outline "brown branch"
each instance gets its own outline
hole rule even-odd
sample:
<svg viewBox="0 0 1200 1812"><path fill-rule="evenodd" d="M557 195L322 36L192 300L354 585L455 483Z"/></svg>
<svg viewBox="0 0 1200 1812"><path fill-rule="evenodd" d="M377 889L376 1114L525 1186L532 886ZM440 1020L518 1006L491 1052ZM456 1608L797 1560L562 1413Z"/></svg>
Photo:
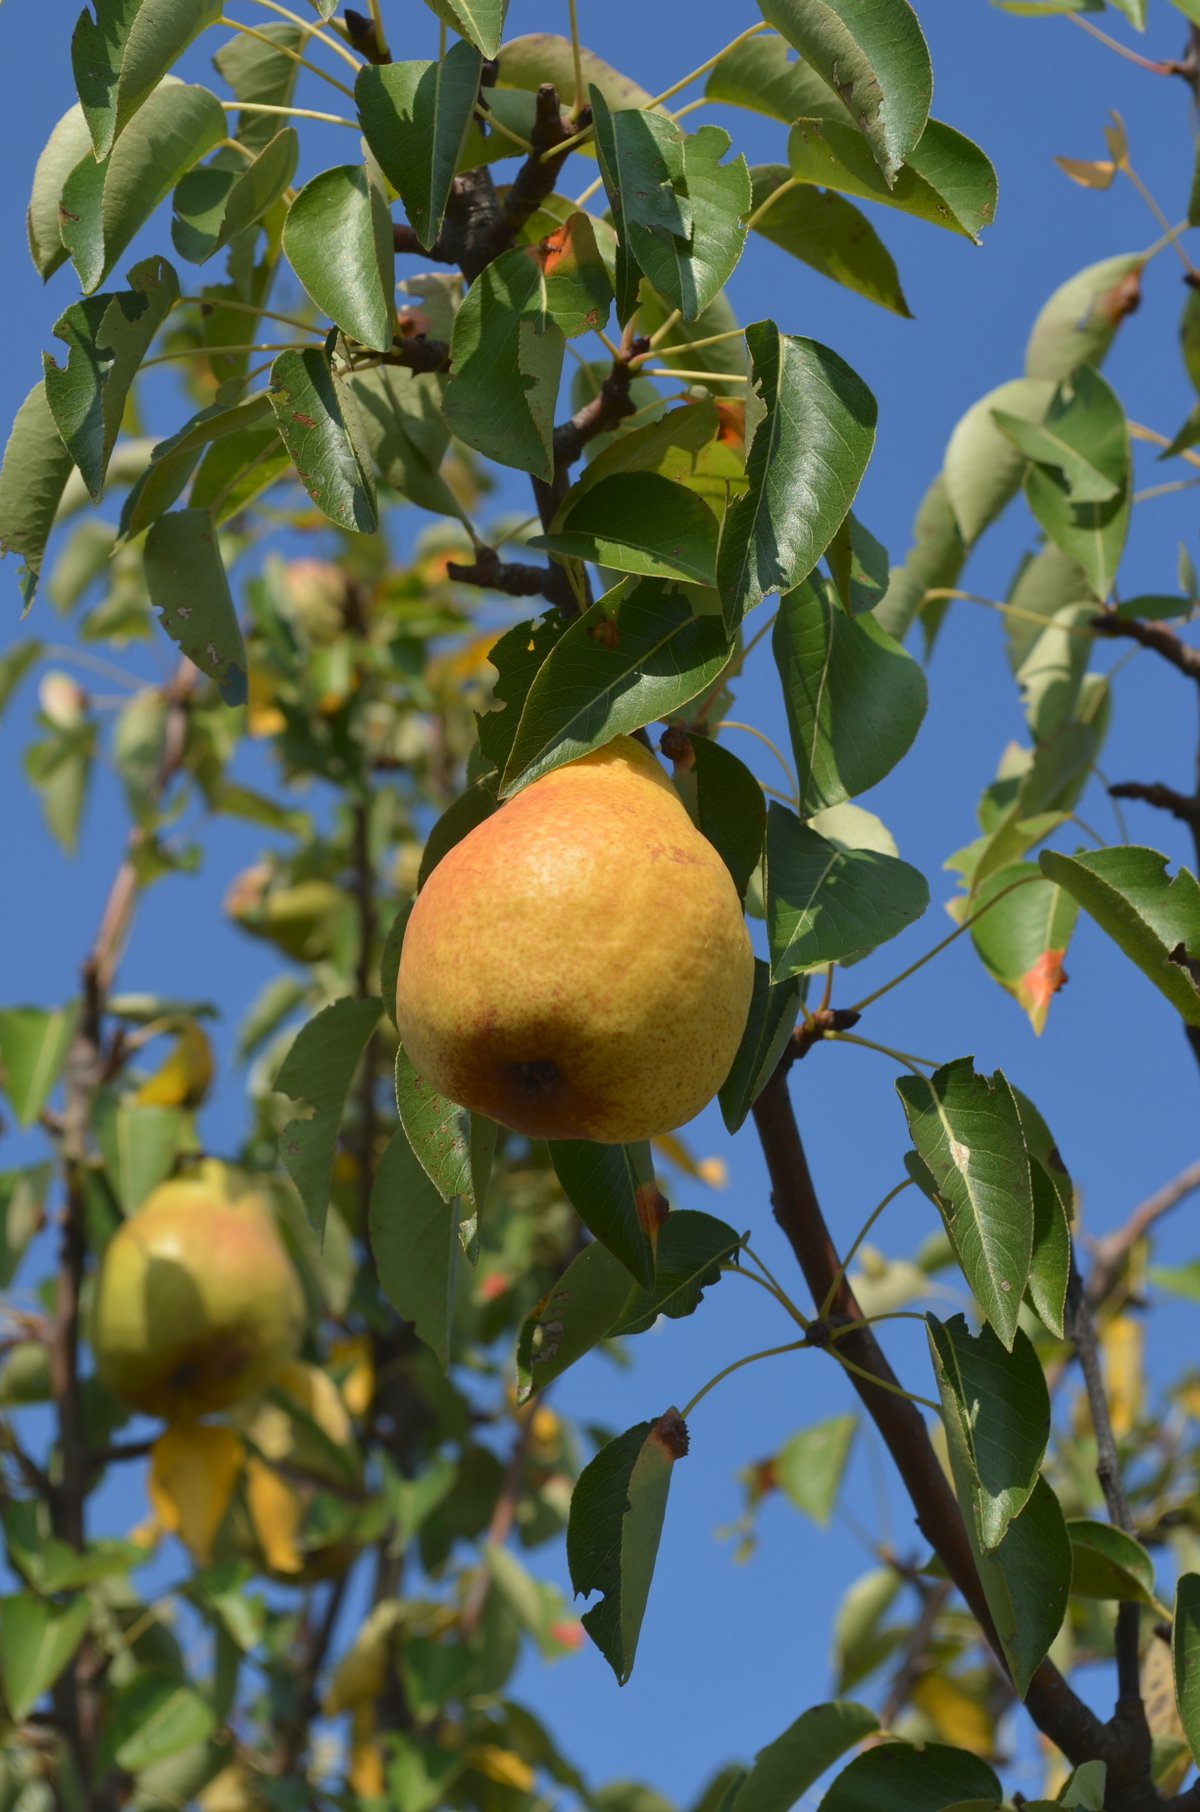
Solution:
<svg viewBox="0 0 1200 1812"><path fill-rule="evenodd" d="M1080 1364L1096 1442L1096 1470L1111 1522L1128 1534L1134 1534L1133 1520L1124 1486L1100 1357L1093 1314L1076 1267L1072 1262L1067 1301L1067 1330ZM1115 1645L1118 1682L1117 1719L1124 1721L1128 1736L1148 1766L1150 1735L1140 1688L1139 1649L1140 1610L1135 1603L1121 1603L1118 1608Z"/></svg>
<svg viewBox="0 0 1200 1812"><path fill-rule="evenodd" d="M1200 652L1187 644L1177 635L1162 624L1117 616L1116 611L1106 610L1091 618L1091 627L1096 634L1111 639L1128 639L1157 654L1188 677L1200 683Z"/></svg>
<svg viewBox="0 0 1200 1812"><path fill-rule="evenodd" d="M450 347L447 342L427 339L424 335L414 335L410 338L397 340L388 351L367 353L360 362L363 369L377 365L389 365L407 369L415 374L449 372L451 363Z"/></svg>
<svg viewBox="0 0 1200 1812"><path fill-rule="evenodd" d="M543 159L543 155L572 138L579 128L590 123L590 108L585 108L575 123L562 115L558 93L553 84L543 83L537 91L534 123L530 136L533 153L526 159L504 198L492 224L489 241L493 258L512 245L528 221L554 192L558 176L570 152Z"/></svg>
<svg viewBox="0 0 1200 1812"><path fill-rule="evenodd" d="M839 1340L839 1346L867 1376L848 1375L890 1451L914 1507L918 1527L942 1560L989 1642L999 1650L994 1628L971 1553L958 1504L948 1484L916 1406L895 1392L898 1382L869 1327ZM809 1171L787 1087L785 1059L754 1105L753 1113L769 1171L775 1216L795 1252L815 1302L822 1302L842 1269L827 1228ZM1110 1746L1106 1729L1052 1664L1045 1660L1034 1675L1025 1703L1038 1728L1053 1740L1073 1764L1107 1755ZM834 1294L832 1309L845 1320L862 1321L862 1312L844 1275ZM1131 1798L1127 1809L1134 1812L1137 1802Z"/></svg>
<svg viewBox="0 0 1200 1812"><path fill-rule="evenodd" d="M1136 1243L1147 1235L1156 1223L1200 1187L1200 1160L1186 1168L1167 1184L1136 1207L1121 1228L1096 1242L1093 1251L1093 1261L1086 1288L1087 1302L1094 1308L1103 1303L1111 1293L1129 1254Z"/></svg>
<svg viewBox="0 0 1200 1812"><path fill-rule="evenodd" d="M560 570L548 566L501 561L495 549L482 547L477 550L476 559L469 563L446 562L446 574L451 581L497 591L513 597L528 597L541 596L552 602L558 602L562 587L555 581L561 578Z"/></svg>
<svg viewBox="0 0 1200 1812"><path fill-rule="evenodd" d="M1108 786L1110 798L1137 800L1164 811L1191 825L1200 824L1200 798L1182 793L1162 783L1145 783L1132 781Z"/></svg>
<svg viewBox="0 0 1200 1812"><path fill-rule="evenodd" d="M531 1400L517 1412L518 1425L501 1488L492 1512L485 1538L486 1546L502 1546L512 1529L531 1437L533 1419L538 1407L538 1400ZM463 1641L469 1641L478 1627L490 1591L492 1576L485 1563L480 1566L465 1597L459 1619L459 1630Z"/></svg>
<svg viewBox="0 0 1200 1812"><path fill-rule="evenodd" d="M938 1619L953 1588L949 1581L940 1581L933 1585L919 1578L913 1582L921 1597L921 1611L908 1639L902 1660L895 1672L879 1717L882 1730L889 1730L908 1700L913 1687L926 1670L929 1651Z"/></svg>

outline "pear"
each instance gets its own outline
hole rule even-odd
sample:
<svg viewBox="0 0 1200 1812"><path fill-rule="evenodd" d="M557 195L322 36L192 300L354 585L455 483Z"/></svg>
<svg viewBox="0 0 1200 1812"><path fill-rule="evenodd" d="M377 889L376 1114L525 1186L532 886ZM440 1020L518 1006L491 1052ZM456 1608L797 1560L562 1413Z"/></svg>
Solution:
<svg viewBox="0 0 1200 1812"><path fill-rule="evenodd" d="M254 1195L230 1202L206 1181L176 1180L160 1185L114 1235L106 1249L97 1285L92 1322L92 1345L101 1381L137 1410L175 1422L191 1420L265 1391L295 1355L306 1316L302 1289L265 1201Z"/></svg>
<svg viewBox="0 0 1200 1812"><path fill-rule="evenodd" d="M753 957L736 888L720 856L694 826L661 766L643 746L623 736L531 783L452 848L429 876L408 921L398 975L396 1016L405 1051L424 1080L440 1093L529 1137L626 1143L659 1135L685 1124L714 1095L729 1071L745 1025L752 991Z"/></svg>

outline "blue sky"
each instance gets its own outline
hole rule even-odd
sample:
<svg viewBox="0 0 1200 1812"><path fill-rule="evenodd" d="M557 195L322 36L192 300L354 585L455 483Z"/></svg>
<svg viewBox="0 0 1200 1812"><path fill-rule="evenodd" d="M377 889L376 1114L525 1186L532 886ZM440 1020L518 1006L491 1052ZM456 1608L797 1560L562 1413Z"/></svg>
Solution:
<svg viewBox="0 0 1200 1812"><path fill-rule="evenodd" d="M982 248L880 209L872 217L898 263L915 320L898 320L762 245L751 246L730 288L742 320L770 313L782 328L830 343L861 372L880 402L878 447L860 495L858 513L897 560L904 558L913 512L960 414L983 392L1020 371L1027 329L1049 291L1090 261L1152 244L1159 229L1127 183L1102 196L1077 189L1054 169L1052 156L1101 157L1108 108L1123 113L1137 170L1173 220L1185 211L1194 155L1186 89L1125 64L1065 20L1014 19L977 0L926 0L917 7L933 51L936 114L976 138L998 166L1001 204ZM840 1372L812 1352L745 1369L708 1398L692 1420L692 1453L678 1469L634 1679L620 1692L594 1650L549 1671L528 1663L517 1686L593 1780L638 1775L683 1805L722 1761L751 1755L806 1706L828 1696L829 1629L841 1593L871 1561L848 1526L821 1535L778 1500L764 1506L757 1555L741 1568L713 1532L738 1514L737 1468L772 1451L792 1431L853 1405ZM1085 1232L1122 1222L1133 1203L1196 1156L1195 1071L1168 1005L1084 922L1068 955L1069 982L1040 1041L963 942L871 1013L866 1035L943 1060L973 1052L981 1069L999 1067L1041 1107L1082 1190ZM910 756L867 800L932 883L927 919L856 972L841 995L851 999L899 970L945 933L943 859L973 835L975 801L1022 721L995 614L963 604L952 613L930 668L931 710ZM17 852L0 895L0 1004L57 1001L69 995L119 852L123 821L114 783L99 777L79 855L68 863L49 840L17 772L33 709L27 692L0 728L5 846ZM1 301L0 417L9 419L33 380L55 316L75 295L69 267L44 291L24 253L23 214L34 160L55 119L70 103L70 3L12 3L0 18L0 243L8 247ZM207 856L200 876L163 883L147 896L121 986L207 995L224 1007L217 1045L228 1054L243 1005L275 968L269 953L237 933L218 910L226 885L270 841L252 826L201 825ZM816 1180L836 1236L848 1242L873 1204L901 1177L906 1137L889 1063L871 1051L819 1049L795 1074L794 1090ZM723 1362L789 1336L760 1310L761 1295L727 1279L699 1317L644 1336L627 1373L593 1358L565 1378L555 1400L562 1410L618 1428L688 1399ZM654 90L667 86L755 17L727 0L579 0L584 41ZM1133 418L1170 435L1193 400L1174 339L1184 294L1179 263L1165 251L1148 270L1142 309L1123 328L1106 371ZM1177 676L1143 655L1121 672L1105 768L1110 777L1186 782L1195 759L1193 706ZM686 1182L671 1191L675 1204L708 1208L743 1228L786 1282L795 1268L771 1221L763 1166L749 1127L730 1143L713 1109L691 1131L693 1148L728 1160L729 1188L717 1198ZM1187 491L1137 508L1122 591L1173 591L1180 538L1200 562L1192 497ZM878 1482L878 1456L860 1439L845 1492L855 1519L909 1557L921 1553L908 1509ZM967 573L973 591L1001 597L1033 533L1020 503L984 540ZM737 713L786 741L782 706L765 642L740 687ZM933 1209L906 1192L873 1235L885 1252L904 1252L934 1228ZM712 109L752 162L783 160L785 131L746 113ZM923 1333L909 1322L888 1331L887 1348L912 1389L930 1388ZM233 1145L240 1125L239 1077L230 1073L202 1121L211 1148ZM1182 1309L1165 1302L1153 1322L1151 1371L1161 1378L1190 1330ZM426 54L431 30L418 6L384 2L396 54ZM512 0L509 30L565 29L567 0ZM1144 49L1177 55L1186 27L1166 0L1152 0ZM1129 816L1132 837L1183 858L1182 830L1137 806ZM1200 1242L1184 1209L1163 1239L1167 1259L1200 1257ZM334 129L307 144L311 169L350 155L353 140ZM104 1505L115 1532L144 1514L134 1483ZM69 637L40 598L30 628L50 640ZM170 652L162 642L129 662L147 675L163 672ZM773 785L766 753L738 736L730 745ZM1107 835L1116 833L1101 789L1081 809ZM6 1135L0 1165L33 1155L33 1141ZM220 38L211 33L188 57L197 80ZM562 1552L544 1549L535 1564L565 1584ZM12 571L1 573L14 630L19 601ZM171 248L160 224L131 251ZM1143 452L1139 483L1160 478Z"/></svg>

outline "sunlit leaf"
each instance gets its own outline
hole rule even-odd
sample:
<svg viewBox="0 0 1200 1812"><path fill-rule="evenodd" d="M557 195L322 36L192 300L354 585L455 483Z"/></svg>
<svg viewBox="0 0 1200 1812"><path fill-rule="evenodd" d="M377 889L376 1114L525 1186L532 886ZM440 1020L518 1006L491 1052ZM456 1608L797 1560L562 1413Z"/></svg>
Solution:
<svg viewBox="0 0 1200 1812"><path fill-rule="evenodd" d="M0 1079L19 1125L26 1128L35 1122L61 1074L75 1029L76 1015L70 1008L48 1011L32 1008L0 1009Z"/></svg>
<svg viewBox="0 0 1200 1812"><path fill-rule="evenodd" d="M38 381L16 413L0 467L0 554L17 553L23 562L18 578L26 612L31 604L38 585L44 551L73 462L58 433L43 382Z"/></svg>
<svg viewBox="0 0 1200 1812"><path fill-rule="evenodd" d="M906 318L911 314L891 255L864 214L832 190L822 190L807 184L793 186L788 166L772 164L752 167L751 227L755 232L835 282ZM757 38L748 42L747 49L765 41Z"/></svg>
<svg viewBox="0 0 1200 1812"><path fill-rule="evenodd" d="M320 509L338 526L356 533L373 533L377 526L374 484L360 450L361 428L357 420L357 406L347 383L335 377L328 355L315 347L298 351L286 350L273 362L269 394L279 431L296 467L298 478Z"/></svg>
<svg viewBox="0 0 1200 1812"><path fill-rule="evenodd" d="M923 875L902 860L873 851L839 848L802 823L786 808L772 801L768 809L766 902L772 976L777 980L863 955L895 936L921 916L928 904L928 888Z"/></svg>
<svg viewBox="0 0 1200 1812"><path fill-rule="evenodd" d="M1074 1518L1067 1523L1072 1549L1072 1593L1082 1596L1155 1605L1155 1581L1153 1560L1141 1543L1113 1524Z"/></svg>
<svg viewBox="0 0 1200 1812"><path fill-rule="evenodd" d="M1140 305L1141 272L1146 260L1146 253L1117 255L1085 268L1054 291L1035 320L1026 349L1026 375L1032 378L1046 378L1057 382L1071 375L1081 364L1100 366L1122 321Z"/></svg>
<svg viewBox="0 0 1200 1812"><path fill-rule="evenodd" d="M1168 879L1165 858L1151 848L1120 846L1072 857L1044 850L1039 859L1044 874L1064 888L1094 919L1169 1000L1189 1026L1200 1026L1200 884L1186 868Z"/></svg>
<svg viewBox="0 0 1200 1812"><path fill-rule="evenodd" d="M184 5L176 0L94 0L95 18L85 9L79 17L71 41L71 62L77 90L91 133L96 160L106 158L116 138L191 42L221 16L221 0L196 0Z"/></svg>
<svg viewBox="0 0 1200 1812"><path fill-rule="evenodd" d="M878 1728L877 1716L865 1707L849 1702L830 1702L804 1711L782 1734L758 1752L752 1766L732 1799L728 1812L789 1812L838 1758Z"/></svg>
<svg viewBox="0 0 1200 1812"><path fill-rule="evenodd" d="M282 198L294 176L299 153L299 141L294 128L286 126L269 141L248 166L237 153L223 153L209 165L188 172L176 187L173 203L172 240L180 256L201 265L243 231L260 221Z"/></svg>
<svg viewBox="0 0 1200 1812"><path fill-rule="evenodd" d="M444 213L478 96L482 56L471 43L459 41L437 62L400 62L378 67L364 66L356 80L355 93L364 135L385 176L396 190L409 222L423 246L432 247L441 229Z"/></svg>
<svg viewBox="0 0 1200 1812"><path fill-rule="evenodd" d="M881 171L852 123L820 118L796 120L788 139L788 160L792 175L801 181L880 203L977 242L982 229L991 224L996 208L997 185L995 173L986 155L967 137L941 122L930 120L920 141L890 182Z"/></svg>

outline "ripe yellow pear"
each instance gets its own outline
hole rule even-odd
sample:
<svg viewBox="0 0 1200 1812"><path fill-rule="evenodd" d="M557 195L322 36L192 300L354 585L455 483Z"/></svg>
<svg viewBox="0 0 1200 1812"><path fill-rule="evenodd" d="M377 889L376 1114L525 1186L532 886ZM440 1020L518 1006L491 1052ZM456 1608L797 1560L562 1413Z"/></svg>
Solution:
<svg viewBox="0 0 1200 1812"><path fill-rule="evenodd" d="M736 888L718 853L697 830L657 760L637 742L623 737L533 782L452 848L429 877L408 920L398 977L396 1016L405 1051L422 1077L443 1095L531 1137L626 1142L663 1134L687 1122L713 1096L727 1075L744 1029L752 990L753 958Z"/></svg>
<svg viewBox="0 0 1200 1812"><path fill-rule="evenodd" d="M98 1373L107 1387L139 1411L173 1421L193 1420L267 1389L296 1353L305 1322L302 1288L265 1203L253 1195L230 1202L208 1182L179 1179L159 1186L110 1240L98 1278L92 1324L92 1342Z"/></svg>

